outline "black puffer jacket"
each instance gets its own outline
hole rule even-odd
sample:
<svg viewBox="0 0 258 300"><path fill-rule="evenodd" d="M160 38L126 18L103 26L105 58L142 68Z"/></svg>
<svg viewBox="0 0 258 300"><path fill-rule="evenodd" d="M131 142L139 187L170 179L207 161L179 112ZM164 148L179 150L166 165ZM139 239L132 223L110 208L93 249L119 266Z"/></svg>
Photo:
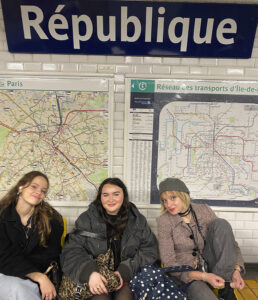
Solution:
<svg viewBox="0 0 258 300"><path fill-rule="evenodd" d="M140 267L146 264L151 264L155 262L158 256L157 241L147 222L146 218L141 214L134 204L131 203L128 222L121 241L121 262L118 269L124 281L129 281L135 274ZM107 240L102 240L94 238L86 237L71 233L67 242L66 243L61 255L61 264L63 272L75 281L81 283L88 282L90 274L94 271L98 271L97 266L94 260L98 255L107 251ZM98 233L106 236L106 224L99 214L95 205L92 203L86 211L80 215L75 224L76 228L95 233Z"/></svg>
<svg viewBox="0 0 258 300"><path fill-rule="evenodd" d="M0 272L6 275L24 278L26 274L34 272L44 272L52 260L57 260L61 251L60 241L63 231L63 227L57 219L52 219L50 224L52 229L49 237L47 241L47 248L40 246L39 241L38 229L31 231L31 235L26 239L25 233L19 216L14 206L10 206L0 215Z"/></svg>

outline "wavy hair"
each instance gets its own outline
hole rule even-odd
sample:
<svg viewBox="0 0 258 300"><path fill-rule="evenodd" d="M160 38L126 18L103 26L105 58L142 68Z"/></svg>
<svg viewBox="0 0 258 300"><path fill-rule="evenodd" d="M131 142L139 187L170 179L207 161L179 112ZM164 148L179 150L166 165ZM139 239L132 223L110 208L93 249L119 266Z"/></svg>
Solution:
<svg viewBox="0 0 258 300"><path fill-rule="evenodd" d="M109 238L115 236L117 233L120 237L122 235L125 229L128 219L129 214L130 206L129 198L127 189L125 185L121 179L115 177L112 177L105 179L100 185L98 189L97 195L93 203L95 204L100 215L109 226L110 226L111 230L108 234ZM102 190L105 184L107 184L114 185L120 187L123 191L123 196L124 196L122 205L117 215L116 221L113 224L108 217L107 213L102 204L101 199Z"/></svg>
<svg viewBox="0 0 258 300"><path fill-rule="evenodd" d="M40 240L40 246L47 247L46 241L51 232L51 228L50 219L57 219L63 226L62 216L49 204L45 201L42 201L39 205L35 206L33 214L33 220L34 228L38 229ZM31 183L35 177L43 177L47 182L49 188L49 180L47 176L39 171L31 171L23 176L7 193L0 201L0 216L5 209L11 205L16 206L18 199L19 189L22 185L22 187L28 187Z"/></svg>

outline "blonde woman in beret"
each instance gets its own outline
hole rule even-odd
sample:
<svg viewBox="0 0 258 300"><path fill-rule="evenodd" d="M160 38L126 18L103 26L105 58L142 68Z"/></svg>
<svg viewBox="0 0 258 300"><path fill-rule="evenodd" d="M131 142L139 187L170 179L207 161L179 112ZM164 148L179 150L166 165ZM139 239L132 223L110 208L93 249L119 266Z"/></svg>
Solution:
<svg viewBox="0 0 258 300"><path fill-rule="evenodd" d="M179 284L193 281L187 290L187 295L190 300L196 300L200 299L209 300L236 300L234 289L242 289L245 285L242 275L245 272L243 259L239 248L236 242L230 225L226 220L218 218L208 205L191 203L190 192L184 182L177 178L168 178L159 183L160 202L162 207L162 215L157 218L158 232L158 238L161 260L165 267L170 266L190 265L196 270L192 271L175 274L176 279ZM219 288L218 297L213 293L212 288Z"/></svg>

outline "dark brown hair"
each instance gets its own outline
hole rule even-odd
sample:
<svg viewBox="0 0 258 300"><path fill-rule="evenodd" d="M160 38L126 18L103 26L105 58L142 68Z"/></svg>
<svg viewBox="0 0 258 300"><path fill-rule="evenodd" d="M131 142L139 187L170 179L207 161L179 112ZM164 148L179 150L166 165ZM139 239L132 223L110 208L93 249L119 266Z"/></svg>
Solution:
<svg viewBox="0 0 258 300"><path fill-rule="evenodd" d="M122 235L125 229L128 220L128 216L130 208L130 205L128 193L127 189L125 185L121 179L115 177L112 177L105 179L100 185L98 189L97 195L94 201L94 203L96 206L99 213L104 220L109 226L112 230L108 233L109 237L112 237L117 234ZM115 185L119 187L123 190L123 196L124 196L122 205L117 215L116 221L113 224L108 217L106 211L102 205L101 200L101 198L102 190L105 184Z"/></svg>
<svg viewBox="0 0 258 300"><path fill-rule="evenodd" d="M38 229L40 240L40 245L47 248L46 241L51 232L50 220L55 217L62 225L63 223L62 218L60 214L49 204L45 201L42 201L39 205L35 206L33 216L33 220L34 228ZM5 209L11 205L16 206L18 198L19 190L20 187L28 187L31 183L35 177L42 177L46 180L49 188L49 180L47 176L39 171L31 171L23 176L7 193L0 201L0 216Z"/></svg>

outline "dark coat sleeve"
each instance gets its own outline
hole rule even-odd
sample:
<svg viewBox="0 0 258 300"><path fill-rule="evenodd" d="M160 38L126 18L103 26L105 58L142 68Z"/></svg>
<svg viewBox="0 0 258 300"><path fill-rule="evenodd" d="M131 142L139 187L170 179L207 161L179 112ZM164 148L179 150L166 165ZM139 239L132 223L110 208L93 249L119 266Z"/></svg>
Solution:
<svg viewBox="0 0 258 300"><path fill-rule="evenodd" d="M6 228L5 223L1 222L0 227L0 273L11 276L24 277L28 273L32 271L39 271L30 261L24 254L22 249L24 248L26 240L22 241L21 240L17 243L13 243L9 236ZM18 233L18 234L22 235L22 232Z"/></svg>
<svg viewBox="0 0 258 300"><path fill-rule="evenodd" d="M146 264L153 264L157 260L158 256L158 246L156 237L149 226L146 219L143 215L140 215L135 225L131 229L128 238L125 233L125 243L122 242L122 251L121 256L122 259L118 269L124 281L129 282L140 268Z"/></svg>
<svg viewBox="0 0 258 300"><path fill-rule="evenodd" d="M47 247L45 248L46 247L37 246L33 251L29 257L33 264L38 267L41 272L45 272L50 263L54 260L59 262L59 258L61 251L61 237L63 233L64 228L63 227L57 219L53 219L52 221L51 219L51 232L48 238L47 243Z"/></svg>
<svg viewBox="0 0 258 300"><path fill-rule="evenodd" d="M69 234L69 235L61 254L60 261L63 272L73 280L81 283L88 282L90 274L94 271L98 271L97 265L94 259L98 254L97 251L94 251L96 248L104 250L103 247L98 247L97 243L100 242L92 238L88 239L80 235L72 233ZM92 232L91 223L91 219L87 211L80 215L75 224L75 228L79 228L83 230ZM106 251L106 246L105 244L104 248ZM106 241L102 241L102 242L106 243Z"/></svg>

